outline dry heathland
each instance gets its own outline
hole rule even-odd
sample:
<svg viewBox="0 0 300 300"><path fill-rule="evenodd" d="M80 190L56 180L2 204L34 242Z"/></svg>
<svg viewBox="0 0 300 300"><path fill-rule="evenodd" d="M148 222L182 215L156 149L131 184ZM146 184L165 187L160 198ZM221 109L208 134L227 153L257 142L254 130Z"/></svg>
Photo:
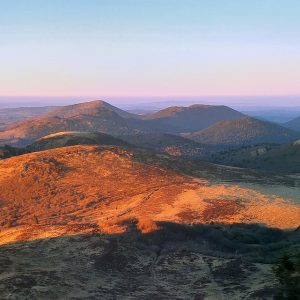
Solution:
<svg viewBox="0 0 300 300"><path fill-rule="evenodd" d="M130 219L137 219L142 232L148 232L157 228L156 221L167 221L181 224L238 223L259 223L267 226L285 229L299 227L300 207L287 200L278 197L265 195L250 189L242 188L236 185L213 184L204 179L196 179L179 174L158 164L151 164L136 160L134 151L111 146L73 146L17 156L0 162L1 207L0 205L1 220L0 243L6 243L72 234L91 233L117 233L124 232L127 227L121 223Z"/></svg>

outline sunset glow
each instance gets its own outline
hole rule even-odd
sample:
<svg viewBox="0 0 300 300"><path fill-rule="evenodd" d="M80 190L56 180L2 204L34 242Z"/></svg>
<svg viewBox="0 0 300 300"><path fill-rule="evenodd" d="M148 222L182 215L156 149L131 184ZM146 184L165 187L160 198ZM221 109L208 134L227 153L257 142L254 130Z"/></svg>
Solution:
<svg viewBox="0 0 300 300"><path fill-rule="evenodd" d="M17 6L12 0L0 3L0 32L1 36L0 59L1 64L0 85L0 96L167 96L203 96L226 95L236 96L265 95L300 95L300 29L299 12L300 6L298 1L250 1L218 1L217 5L212 1L92 1L52 1L42 5L39 1L30 1L20 0Z"/></svg>

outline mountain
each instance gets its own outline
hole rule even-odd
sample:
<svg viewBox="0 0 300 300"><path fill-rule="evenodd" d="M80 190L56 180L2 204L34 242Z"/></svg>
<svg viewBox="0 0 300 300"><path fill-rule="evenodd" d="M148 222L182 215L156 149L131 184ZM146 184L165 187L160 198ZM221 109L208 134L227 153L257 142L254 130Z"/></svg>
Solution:
<svg viewBox="0 0 300 300"><path fill-rule="evenodd" d="M220 163L233 166L271 171L279 173L285 172L286 173L300 173L300 140L295 142L284 145L268 144L263 144L241 147L243 148L234 149L226 151L223 151L212 156L212 162Z"/></svg>
<svg viewBox="0 0 300 300"><path fill-rule="evenodd" d="M154 113L143 116L142 119L146 121L148 125L157 130L161 132L170 133L175 133L192 132L200 130L208 127L220 121L227 120L233 120L238 119L244 116L243 114L228 107L224 106L220 106L202 105L198 104L187 107L178 107L176 106L167 108Z"/></svg>
<svg viewBox="0 0 300 300"><path fill-rule="evenodd" d="M224 295L231 299L249 298L261 300L261 295L273 296L276 284L270 265L287 247L292 254L299 249L300 243L299 221L300 211L299 205L281 197L266 194L231 183L227 185L208 180L205 176L197 177L188 176L166 166L184 166L184 162L168 155L154 154L144 150L125 148L114 146L95 146L86 145L59 148L36 152L0 160L0 179L1 193L0 260L1 264L0 293L3 298L34 299L75 298L108 299L118 298L161 299L193 299L198 298L221 299ZM216 166L201 164L201 174L211 173ZM228 284L236 286L228 291ZM190 167L198 164L186 162Z"/></svg>
<svg viewBox="0 0 300 300"><path fill-rule="evenodd" d="M141 120L137 120L134 115L121 110L103 101L95 101L89 102L66 106L58 109L45 115L12 125L3 132L0 132L0 146L6 144L21 146L26 146L33 142L37 139L52 133L68 131L89 131L93 132L97 131L113 135L130 134L146 131L148 130L144 125Z"/></svg>
<svg viewBox="0 0 300 300"><path fill-rule="evenodd" d="M100 100L99 100L61 107L41 116L33 118L17 123L12 124L0 133L0 146L7 144L17 146L25 146L30 144L37 139L52 133L68 131L102 132L116 136L141 134L150 133L178 133L195 131L204 128L221 120L229 120L239 118L243 115L235 110L222 106L193 105L189 107L171 107L156 113L140 116L124 111L105 102Z"/></svg>
<svg viewBox="0 0 300 300"><path fill-rule="evenodd" d="M248 117L236 120L222 121L203 130L185 135L184 136L202 144L217 146L221 148L236 147L244 145L249 145L261 143L287 143L295 140L299 138L300 134L292 130L283 127L274 123L263 121Z"/></svg>
<svg viewBox="0 0 300 300"><path fill-rule="evenodd" d="M210 153L215 149L206 145L202 145L186 138L181 137L176 135L160 133L145 133L143 134L128 135L120 136L121 139L127 142L140 148L150 149L161 152L165 152L169 154L174 156L183 157L191 159L204 159L210 156Z"/></svg>
<svg viewBox="0 0 300 300"><path fill-rule="evenodd" d="M26 147L26 151L30 152L39 151L55 148L78 145L103 145L126 146L130 145L124 141L109 135L97 132L81 132L71 131L69 132L60 132L48 135L39 139L30 145Z"/></svg>
<svg viewBox="0 0 300 300"><path fill-rule="evenodd" d="M31 107L9 108L4 108L0 109L0 131L3 130L9 125L13 123L22 121L31 118L39 116L47 113L57 109L59 107L51 106L48 106L44 107Z"/></svg>
<svg viewBox="0 0 300 300"><path fill-rule="evenodd" d="M132 119L138 118L138 116L125 111L118 108L104 101L100 100L95 100L93 101L85 102L78 104L70 105L61 107L58 109L48 114L49 117L69 118L73 118L79 116L87 115L88 116L97 116L102 110L104 111L108 111L113 112L122 117L123 118L127 119L134 118Z"/></svg>
<svg viewBox="0 0 300 300"><path fill-rule="evenodd" d="M291 129L296 131L300 131L300 117L298 117L284 124L284 126Z"/></svg>

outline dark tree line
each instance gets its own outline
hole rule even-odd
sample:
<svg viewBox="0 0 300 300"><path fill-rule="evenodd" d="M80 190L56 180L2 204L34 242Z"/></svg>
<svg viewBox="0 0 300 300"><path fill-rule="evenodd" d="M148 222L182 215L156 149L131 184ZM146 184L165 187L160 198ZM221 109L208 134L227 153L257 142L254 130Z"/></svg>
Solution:
<svg viewBox="0 0 300 300"><path fill-rule="evenodd" d="M290 254L286 253L279 259L277 264L274 266L273 270L277 279L279 284L277 296L276 294L275 299L290 300L300 300L300 252L296 258L292 258Z"/></svg>

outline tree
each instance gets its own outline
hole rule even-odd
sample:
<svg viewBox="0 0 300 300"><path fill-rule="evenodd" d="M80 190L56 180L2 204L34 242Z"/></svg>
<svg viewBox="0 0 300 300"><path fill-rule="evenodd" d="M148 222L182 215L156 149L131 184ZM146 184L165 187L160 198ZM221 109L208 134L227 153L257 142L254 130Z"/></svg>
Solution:
<svg viewBox="0 0 300 300"><path fill-rule="evenodd" d="M300 252L296 259L292 259L291 254L285 253L278 261L273 268L275 275L279 284L278 292L274 299L287 300L300 300Z"/></svg>

